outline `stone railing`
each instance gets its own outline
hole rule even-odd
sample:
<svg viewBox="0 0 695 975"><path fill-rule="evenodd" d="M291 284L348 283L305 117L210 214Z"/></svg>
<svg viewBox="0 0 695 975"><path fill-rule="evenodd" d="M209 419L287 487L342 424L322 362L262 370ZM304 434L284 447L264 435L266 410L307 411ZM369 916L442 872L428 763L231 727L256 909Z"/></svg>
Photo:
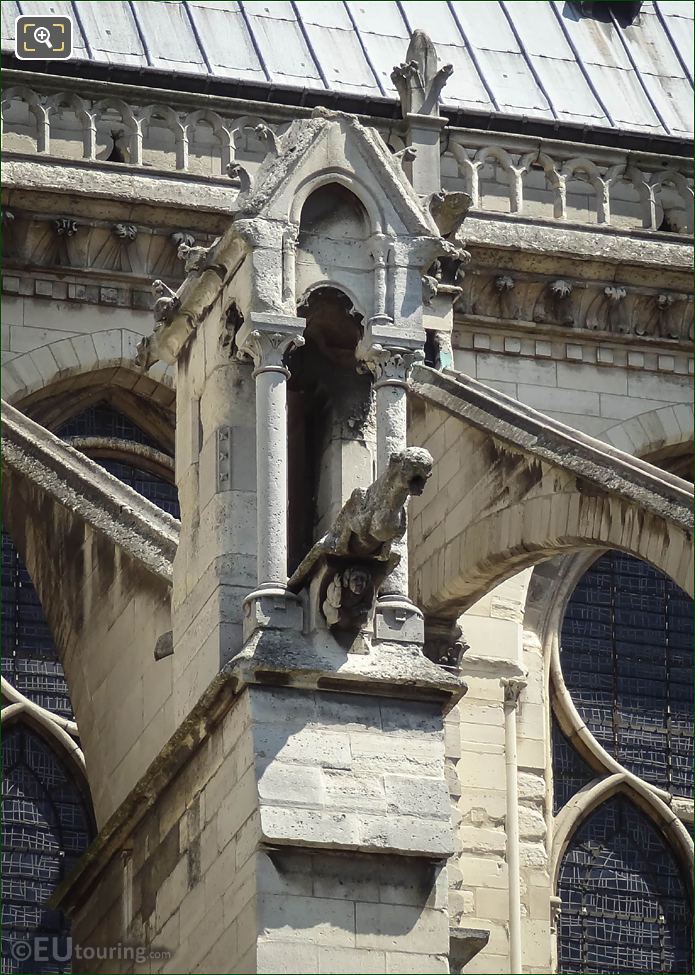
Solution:
<svg viewBox="0 0 695 975"><path fill-rule="evenodd" d="M693 186L689 159L590 147L556 141L455 129L443 134L442 181L444 189L463 189L471 195L474 209L543 221L555 221L686 234L693 232ZM255 115L231 116L226 99L206 99L206 107L189 108L201 102L188 96L188 110L148 100L147 89L133 89L126 100L101 96L110 90L105 85L91 97L83 90L43 91L23 85L8 86L3 94L3 147L6 152L89 161L104 161L212 178L226 177L228 166L235 161L253 169L258 166L297 110L281 110L268 105L269 121ZM394 152L404 147L398 122L378 126Z"/></svg>
<svg viewBox="0 0 695 975"><path fill-rule="evenodd" d="M3 150L10 152L45 155L62 158L114 162L210 177L226 177L228 164L243 157L244 162L261 162L275 137L273 130L260 117L248 115L229 118L207 107L184 112L165 104L133 104L114 97L94 98L84 97L73 91L45 93L23 86L11 86L3 92Z"/></svg>
<svg viewBox="0 0 695 975"><path fill-rule="evenodd" d="M567 143L504 137L504 145L490 133L452 132L443 160L443 183L446 189L463 189L471 195L473 209L490 210L538 219L605 225L624 229L639 228L685 234L693 233L693 195L692 164L689 159L645 153L628 153Z"/></svg>

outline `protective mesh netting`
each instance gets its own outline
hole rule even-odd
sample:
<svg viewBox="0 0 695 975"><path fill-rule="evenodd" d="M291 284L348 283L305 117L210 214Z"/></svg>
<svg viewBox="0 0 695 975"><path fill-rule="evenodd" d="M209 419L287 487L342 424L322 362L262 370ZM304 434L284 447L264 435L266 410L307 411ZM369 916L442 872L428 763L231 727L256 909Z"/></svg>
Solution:
<svg viewBox="0 0 695 975"><path fill-rule="evenodd" d="M3 826L2 872L3 878L2 923L2 971L36 973L70 971L69 962L63 965L58 959L65 954L65 939L68 933L67 919L60 913L45 906L47 899L58 884L72 869L91 839L92 829L87 803L66 769L43 739L23 725L15 725L4 734L2 746L3 762L2 794ZM24 956L18 942L34 944L38 935L49 938L44 944L49 961Z"/></svg>
<svg viewBox="0 0 695 975"><path fill-rule="evenodd" d="M681 796L692 796L693 780L693 601L663 573L628 555L613 551L601 557L582 578L569 601L562 627L560 649L564 680L580 715L601 745L629 770L653 784Z"/></svg>
<svg viewBox="0 0 695 975"><path fill-rule="evenodd" d="M558 943L559 971L563 973L587 973L613 975L644 973L686 973L692 970L691 945L691 909L682 875L673 855L652 823L625 798L616 797L603 804L577 831L561 866L558 889L562 902Z"/></svg>

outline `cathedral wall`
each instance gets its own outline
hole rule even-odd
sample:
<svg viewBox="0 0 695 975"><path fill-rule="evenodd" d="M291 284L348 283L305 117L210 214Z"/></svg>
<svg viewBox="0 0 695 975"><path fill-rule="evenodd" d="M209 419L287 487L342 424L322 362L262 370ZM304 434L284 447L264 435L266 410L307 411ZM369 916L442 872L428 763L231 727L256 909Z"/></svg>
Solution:
<svg viewBox="0 0 695 975"><path fill-rule="evenodd" d="M675 409L684 442L692 436L692 356L686 348L652 351L647 345L644 351L629 350L624 346L598 345L580 334L570 335L565 341L530 338L516 334L483 333L458 326L455 333L455 368L460 371L566 424L598 438L607 440L628 453L644 453L644 445L659 439L660 428L651 429L646 419L641 443L617 430L626 420L665 407Z"/></svg>

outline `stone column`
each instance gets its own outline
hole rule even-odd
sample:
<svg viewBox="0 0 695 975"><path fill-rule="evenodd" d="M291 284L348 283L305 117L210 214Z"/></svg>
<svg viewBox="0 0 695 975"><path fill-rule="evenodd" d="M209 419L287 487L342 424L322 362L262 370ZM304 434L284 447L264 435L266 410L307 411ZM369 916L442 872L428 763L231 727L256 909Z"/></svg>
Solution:
<svg viewBox="0 0 695 975"><path fill-rule="evenodd" d="M509 914L510 972L522 973L520 858L518 782L517 735L516 716L520 693L528 685L524 678L503 678L501 682L504 692L504 712L506 787L506 820Z"/></svg>
<svg viewBox="0 0 695 975"><path fill-rule="evenodd" d="M287 469L287 395L286 384L290 374L284 362L289 351L304 344L303 332L305 325L304 319L281 315L252 313L237 335L237 345L239 352L252 358L255 368L253 374L256 384L256 479L257 501L257 589L245 599L245 637L259 626L281 627L301 625L301 611L295 597L287 592Z"/></svg>
<svg viewBox="0 0 695 975"><path fill-rule="evenodd" d="M424 360L424 354L417 342L405 339L402 346L383 345L370 334L365 337L358 351L360 358L375 378L377 441L377 477L387 469L391 455L407 447L407 377L411 366ZM392 548L400 557L400 562L383 583L378 600L375 636L379 639L393 639L405 642L424 642L424 623L422 615L409 598L407 533L402 539L393 543Z"/></svg>

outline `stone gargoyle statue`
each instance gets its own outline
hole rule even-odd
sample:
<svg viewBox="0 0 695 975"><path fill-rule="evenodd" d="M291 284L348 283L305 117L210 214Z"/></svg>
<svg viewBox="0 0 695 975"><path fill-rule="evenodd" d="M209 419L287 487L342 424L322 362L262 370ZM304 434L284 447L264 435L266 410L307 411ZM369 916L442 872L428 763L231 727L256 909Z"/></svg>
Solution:
<svg viewBox="0 0 695 975"><path fill-rule="evenodd" d="M367 557L385 560L389 558L391 543L404 535L406 528L405 504L409 496L421 494L432 471L433 460L428 451L422 448L409 447L391 455L386 471L366 489L356 488L343 507L331 529L316 545L326 554Z"/></svg>
<svg viewBox="0 0 695 975"><path fill-rule="evenodd" d="M408 447L391 455L387 469L367 489L355 488L339 513L332 527L312 548L289 580L288 588L297 593L308 584L330 629L354 631L367 621L379 586L387 574L398 564L400 556L392 551L392 543L404 536L407 522L405 506L409 496L421 494L432 471L433 460L429 452L423 448Z"/></svg>

